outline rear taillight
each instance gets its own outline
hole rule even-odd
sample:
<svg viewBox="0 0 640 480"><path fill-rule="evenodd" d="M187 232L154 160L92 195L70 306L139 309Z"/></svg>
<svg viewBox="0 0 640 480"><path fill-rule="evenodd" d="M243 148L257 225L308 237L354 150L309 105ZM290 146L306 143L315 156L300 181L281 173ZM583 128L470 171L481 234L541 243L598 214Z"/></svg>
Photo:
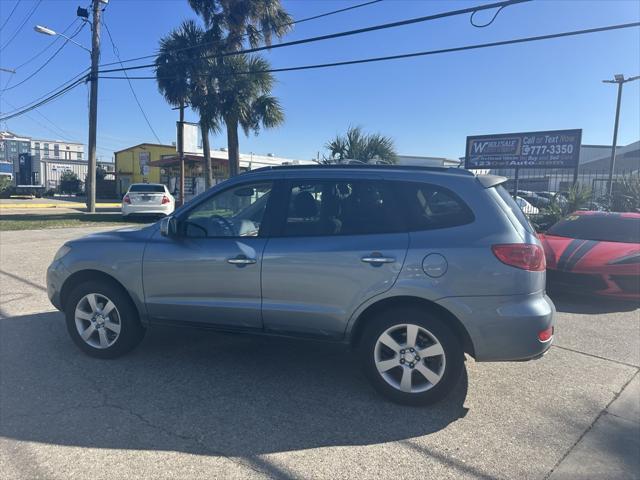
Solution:
<svg viewBox="0 0 640 480"><path fill-rule="evenodd" d="M492 250L495 256L502 262L510 266L531 271L543 271L546 267L544 251L539 245L531 244L500 244L492 246Z"/></svg>
<svg viewBox="0 0 640 480"><path fill-rule="evenodd" d="M541 331L538 333L538 337L539 341L544 343L549 341L553 336L554 332L554 330L553 326Z"/></svg>
<svg viewBox="0 0 640 480"><path fill-rule="evenodd" d="M165 194L162 199L161 204L166 204L170 203L170 200Z"/></svg>
<svg viewBox="0 0 640 480"><path fill-rule="evenodd" d="M130 204L131 202L130 197L127 195L126 194L123 198L123 203Z"/></svg>

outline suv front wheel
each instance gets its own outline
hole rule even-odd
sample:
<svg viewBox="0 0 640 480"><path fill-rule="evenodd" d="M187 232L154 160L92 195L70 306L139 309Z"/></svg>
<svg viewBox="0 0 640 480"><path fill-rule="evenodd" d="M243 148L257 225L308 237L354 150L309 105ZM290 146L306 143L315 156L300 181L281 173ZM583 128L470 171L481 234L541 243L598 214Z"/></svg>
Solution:
<svg viewBox="0 0 640 480"><path fill-rule="evenodd" d="M455 386L462 373L464 365L464 355L459 340L447 325L437 316L427 310L410 307L403 307L386 310L375 316L364 332L359 347L359 354L365 373L376 390L397 403L412 405L424 405L436 402L447 396Z"/></svg>
<svg viewBox="0 0 640 480"><path fill-rule="evenodd" d="M100 358L113 358L123 355L139 344L144 335L145 331L139 320L136 308L126 293L120 288L107 282L97 281L88 281L77 286L70 294L65 302L65 312L67 329L74 342L86 353L92 356Z"/></svg>

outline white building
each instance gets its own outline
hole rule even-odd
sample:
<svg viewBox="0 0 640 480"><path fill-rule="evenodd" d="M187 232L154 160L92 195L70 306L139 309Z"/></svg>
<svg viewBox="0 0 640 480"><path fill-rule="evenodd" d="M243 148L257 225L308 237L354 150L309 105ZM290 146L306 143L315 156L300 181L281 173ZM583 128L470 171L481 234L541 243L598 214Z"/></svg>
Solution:
<svg viewBox="0 0 640 480"><path fill-rule="evenodd" d="M84 154L84 144L60 140L32 139L31 140L31 153L34 159L40 159L45 161L52 160L61 160L86 161Z"/></svg>

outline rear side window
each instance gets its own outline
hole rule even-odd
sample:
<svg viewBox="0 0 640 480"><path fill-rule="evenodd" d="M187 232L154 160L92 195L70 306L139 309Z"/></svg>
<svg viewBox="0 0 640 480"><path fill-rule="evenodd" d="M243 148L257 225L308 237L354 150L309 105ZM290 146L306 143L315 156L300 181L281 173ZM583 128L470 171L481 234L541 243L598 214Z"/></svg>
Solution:
<svg viewBox="0 0 640 480"><path fill-rule="evenodd" d="M468 206L456 195L451 191L443 187L428 184L413 182L396 183L394 188L402 199L404 214L407 219L409 231L417 231L446 228L468 224L474 221L474 215Z"/></svg>
<svg viewBox="0 0 640 480"><path fill-rule="evenodd" d="M535 229L534 229L526 216L506 189L501 184L493 188L497 193L502 202L498 202L502 208L512 220L515 219L524 229L530 233L535 233Z"/></svg>
<svg viewBox="0 0 640 480"><path fill-rule="evenodd" d="M135 193L139 192L148 193L165 193L165 188L163 185L141 184L130 185L129 192Z"/></svg>
<svg viewBox="0 0 640 480"><path fill-rule="evenodd" d="M347 181L315 181L293 182L290 192L288 210L283 232L285 236L307 236L356 235L403 232L405 228L402 216L396 207L393 192L384 182L368 181Z"/></svg>

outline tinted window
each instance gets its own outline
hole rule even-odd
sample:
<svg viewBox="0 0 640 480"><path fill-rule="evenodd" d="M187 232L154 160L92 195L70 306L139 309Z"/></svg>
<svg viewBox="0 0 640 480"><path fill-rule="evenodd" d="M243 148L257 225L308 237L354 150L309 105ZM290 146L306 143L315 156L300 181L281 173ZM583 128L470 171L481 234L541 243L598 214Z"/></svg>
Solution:
<svg viewBox="0 0 640 480"><path fill-rule="evenodd" d="M462 225L470 223L474 220L473 214L466 204L450 190L441 187L420 183L403 183L396 184L396 188L403 199L402 207L406 215L410 230L415 231L444 228Z"/></svg>
<svg viewBox="0 0 640 480"><path fill-rule="evenodd" d="M572 215L562 220L549 228L547 233L551 235L588 240L633 243L640 243L640 218L627 217L617 214L597 214L593 215Z"/></svg>
<svg viewBox="0 0 640 480"><path fill-rule="evenodd" d="M514 220L524 227L529 233L535 233L534 229L526 216L506 189L501 184L493 188L498 195L499 200L498 203L511 219L512 224Z"/></svg>
<svg viewBox="0 0 640 480"><path fill-rule="evenodd" d="M165 189L163 185L141 184L137 184L135 185L131 185L129 189L129 193L130 192L161 193L165 193Z"/></svg>
<svg viewBox="0 0 640 480"><path fill-rule="evenodd" d="M185 235L189 237L239 237L258 236L272 187L272 183L260 183L235 187L224 191L213 196L196 207L189 213L185 222Z"/></svg>
<svg viewBox="0 0 640 480"><path fill-rule="evenodd" d="M353 235L400 232L404 230L402 216L394 206L393 192L382 182L361 181L357 182L345 181L312 181L293 183L290 193L288 209L283 235L292 236L344 235Z"/></svg>

